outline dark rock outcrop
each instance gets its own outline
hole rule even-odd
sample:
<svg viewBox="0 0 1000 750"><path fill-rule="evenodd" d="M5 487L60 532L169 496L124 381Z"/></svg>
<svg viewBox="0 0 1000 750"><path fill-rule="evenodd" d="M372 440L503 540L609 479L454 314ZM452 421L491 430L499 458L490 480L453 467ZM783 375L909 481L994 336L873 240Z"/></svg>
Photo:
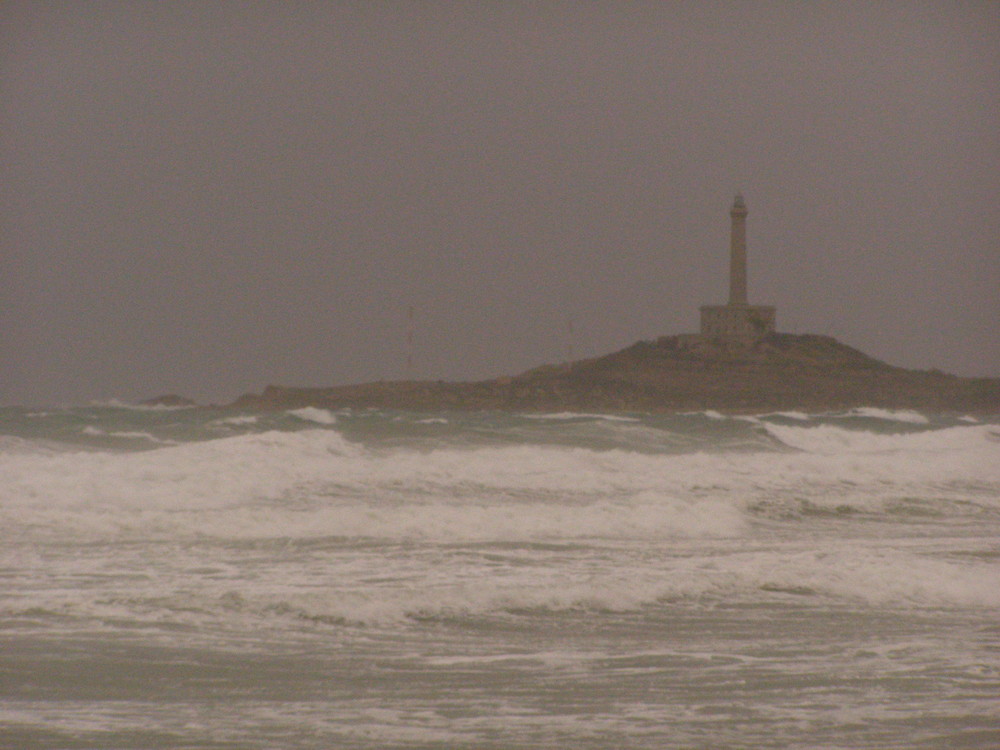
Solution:
<svg viewBox="0 0 1000 750"><path fill-rule="evenodd" d="M607 356L533 369L516 376L475 382L418 381L379 382L328 388L299 388L268 386L261 395L247 394L232 404L239 407L290 408L309 405L329 408L366 407L415 410L631 411L656 412L709 409L738 412L790 409L827 410L864 406L1000 413L1000 378L963 378L935 371L916 371L891 366L826 336L773 333L748 346L728 346L691 336L667 336L654 341L641 341Z"/></svg>

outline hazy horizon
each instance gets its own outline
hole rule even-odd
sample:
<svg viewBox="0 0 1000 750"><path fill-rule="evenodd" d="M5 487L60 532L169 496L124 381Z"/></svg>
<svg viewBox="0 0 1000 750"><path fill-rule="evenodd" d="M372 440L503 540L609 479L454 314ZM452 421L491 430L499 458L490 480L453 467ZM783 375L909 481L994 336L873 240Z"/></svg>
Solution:
<svg viewBox="0 0 1000 750"><path fill-rule="evenodd" d="M0 8L0 187L3 236L0 404L62 404L107 399L137 400L171 392L220 404L272 384L318 386L404 378L466 380L515 374L538 365L611 353L638 340L698 330L698 305L726 302L730 203L738 191L748 202L749 302L776 306L778 332L826 334L895 366L1000 377L1000 4L968 2L809 3L291 3L14 2Z"/></svg>

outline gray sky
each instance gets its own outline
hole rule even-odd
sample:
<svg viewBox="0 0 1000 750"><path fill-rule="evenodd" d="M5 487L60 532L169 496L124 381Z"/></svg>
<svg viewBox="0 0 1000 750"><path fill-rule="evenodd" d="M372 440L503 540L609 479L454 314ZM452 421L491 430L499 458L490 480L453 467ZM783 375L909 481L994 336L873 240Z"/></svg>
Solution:
<svg viewBox="0 0 1000 750"><path fill-rule="evenodd" d="M113 397L133 399L174 391L205 401L226 401L267 384L322 385L407 377L407 310L414 307L412 376L462 380L512 374L536 365L609 352L641 339L697 330L699 305L727 300L728 208L737 189L747 200L751 303L777 305L779 331L829 334L893 365L1000 376L1000 2L412 2L6 2L0 5L0 365L0 403L73 403Z"/></svg>

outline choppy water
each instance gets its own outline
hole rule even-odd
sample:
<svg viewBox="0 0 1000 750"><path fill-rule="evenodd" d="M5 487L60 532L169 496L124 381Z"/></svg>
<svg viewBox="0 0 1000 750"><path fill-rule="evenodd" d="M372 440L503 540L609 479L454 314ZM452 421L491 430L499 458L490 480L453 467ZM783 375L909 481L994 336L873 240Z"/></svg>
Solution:
<svg viewBox="0 0 1000 750"><path fill-rule="evenodd" d="M0 409L0 746L23 748L983 748L1000 746L1000 418L868 410L822 415L787 413L735 419L712 413L665 416L411 414L306 410L270 413L94 407L67 409Z"/></svg>

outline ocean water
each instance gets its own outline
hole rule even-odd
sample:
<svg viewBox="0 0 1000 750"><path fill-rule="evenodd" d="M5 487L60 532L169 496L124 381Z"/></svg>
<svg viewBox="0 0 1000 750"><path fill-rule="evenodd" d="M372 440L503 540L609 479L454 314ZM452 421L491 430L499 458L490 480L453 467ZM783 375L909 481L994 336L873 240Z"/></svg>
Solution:
<svg viewBox="0 0 1000 750"><path fill-rule="evenodd" d="M114 404L82 408L0 409L0 748L1000 748L1000 417L858 410L820 415L791 412L739 418L707 413L650 416L336 412L312 408L281 412L131 408Z"/></svg>

